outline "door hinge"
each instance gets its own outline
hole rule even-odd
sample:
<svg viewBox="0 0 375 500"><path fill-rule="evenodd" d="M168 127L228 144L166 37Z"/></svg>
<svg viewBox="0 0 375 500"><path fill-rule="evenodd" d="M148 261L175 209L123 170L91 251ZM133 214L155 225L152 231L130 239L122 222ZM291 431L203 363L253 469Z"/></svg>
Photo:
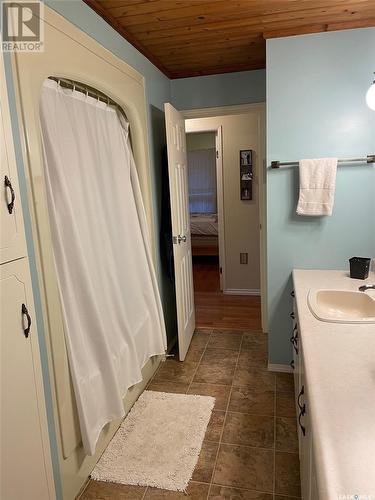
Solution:
<svg viewBox="0 0 375 500"><path fill-rule="evenodd" d="M219 268L219 273L222 274L222 267Z"/></svg>

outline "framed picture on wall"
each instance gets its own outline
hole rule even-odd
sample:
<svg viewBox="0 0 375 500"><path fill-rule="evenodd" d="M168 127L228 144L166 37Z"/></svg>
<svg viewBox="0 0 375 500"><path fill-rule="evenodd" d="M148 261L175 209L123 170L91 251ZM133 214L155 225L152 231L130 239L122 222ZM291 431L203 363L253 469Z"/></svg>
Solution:
<svg viewBox="0 0 375 500"><path fill-rule="evenodd" d="M241 150L240 153L240 164L244 166L249 165L251 165L252 161L252 150Z"/></svg>
<svg viewBox="0 0 375 500"><path fill-rule="evenodd" d="M240 196L241 200L252 200L252 191L253 169L253 152L250 148L249 150L240 150Z"/></svg>

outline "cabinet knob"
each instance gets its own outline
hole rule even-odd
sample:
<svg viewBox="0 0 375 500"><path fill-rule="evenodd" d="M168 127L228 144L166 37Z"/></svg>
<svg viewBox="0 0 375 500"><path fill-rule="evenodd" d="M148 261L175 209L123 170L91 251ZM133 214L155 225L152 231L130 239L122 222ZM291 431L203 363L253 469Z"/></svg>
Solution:
<svg viewBox="0 0 375 500"><path fill-rule="evenodd" d="M295 297L295 293L293 289L290 294L292 298L293 297L294 298Z"/></svg>
<svg viewBox="0 0 375 500"><path fill-rule="evenodd" d="M12 214L14 207L15 197L15 193L13 188L11 182L7 176L5 176L4 180L4 184L7 190L8 189L9 189L11 194L11 200L9 203L7 198L7 206L9 214Z"/></svg>
<svg viewBox="0 0 375 500"><path fill-rule="evenodd" d="M299 350L298 349L298 332L297 325L295 325L293 329L293 333L291 339L290 337L290 342L291 342L296 353L298 355Z"/></svg>
<svg viewBox="0 0 375 500"><path fill-rule="evenodd" d="M306 409L305 404L304 404L300 411L298 418L298 422L302 432L303 436L307 435L306 434L306 430L305 426L301 423L301 418L305 415L306 411Z"/></svg>
<svg viewBox="0 0 375 500"><path fill-rule="evenodd" d="M295 368L295 364L293 359L290 363L291 368L294 370Z"/></svg>
<svg viewBox="0 0 375 500"><path fill-rule="evenodd" d="M301 405L300 400L300 399L304 394L304 385L302 385L301 389L298 396L297 401L298 406L301 411L303 410L305 413L305 405Z"/></svg>
<svg viewBox="0 0 375 500"><path fill-rule="evenodd" d="M30 332L31 324L31 318L25 304L22 304L22 315L26 317L27 323L26 329L25 327L24 330L24 334L27 339L28 337Z"/></svg>

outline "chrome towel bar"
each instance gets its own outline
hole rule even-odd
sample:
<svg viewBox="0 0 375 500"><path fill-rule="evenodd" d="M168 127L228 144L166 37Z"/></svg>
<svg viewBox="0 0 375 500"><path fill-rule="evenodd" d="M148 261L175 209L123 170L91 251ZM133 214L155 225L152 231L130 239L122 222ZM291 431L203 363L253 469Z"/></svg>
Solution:
<svg viewBox="0 0 375 500"><path fill-rule="evenodd" d="M371 155L367 155L366 157L358 158L346 158L338 159L338 164L346 163L350 164L351 163L355 163L357 162L371 164L375 163L375 154ZM284 166L298 166L300 162L296 161L288 162L272 161L271 164L271 168L274 169Z"/></svg>

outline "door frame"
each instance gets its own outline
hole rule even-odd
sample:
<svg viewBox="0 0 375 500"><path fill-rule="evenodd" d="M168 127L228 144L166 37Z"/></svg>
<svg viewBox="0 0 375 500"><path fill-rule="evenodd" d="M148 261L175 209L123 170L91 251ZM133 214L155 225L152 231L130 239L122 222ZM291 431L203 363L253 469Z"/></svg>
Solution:
<svg viewBox="0 0 375 500"><path fill-rule="evenodd" d="M218 219L218 236L219 258L219 263L221 270L219 275L220 279L220 291L222 292L226 289L225 268L226 270L225 255L225 242L224 219L224 203L223 180L222 140L222 127L221 125L217 127L202 126L201 128L190 131L186 130L186 134L205 133L210 132L215 134L215 148L216 152L215 156L216 170L216 187ZM183 116L185 117L185 112L182 111ZM187 125L185 120L185 129Z"/></svg>
<svg viewBox="0 0 375 500"><path fill-rule="evenodd" d="M259 208L260 240L260 284L261 306L261 320L263 333L268 331L267 308L267 243L266 239L267 231L267 219L266 204L267 200L266 171L266 102L257 103L207 108L200 108L180 111L186 120L227 115L243 114L256 111L259 115L259 125L261 150L257 155L259 159L258 166L258 172L259 198L258 196Z"/></svg>

